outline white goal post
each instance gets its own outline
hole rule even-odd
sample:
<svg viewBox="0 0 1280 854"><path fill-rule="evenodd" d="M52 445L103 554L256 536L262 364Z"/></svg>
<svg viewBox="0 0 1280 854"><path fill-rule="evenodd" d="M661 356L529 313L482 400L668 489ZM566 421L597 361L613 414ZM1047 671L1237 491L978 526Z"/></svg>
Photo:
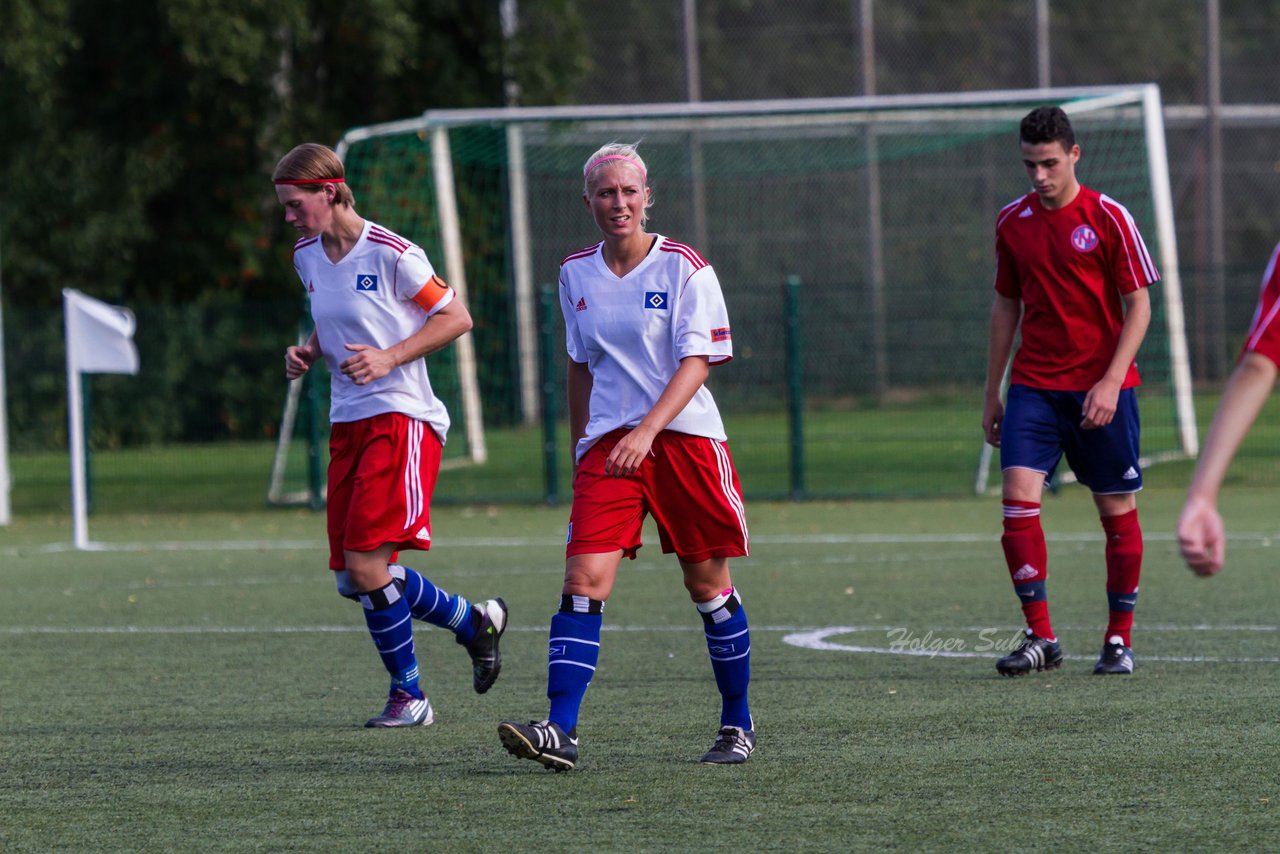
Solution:
<svg viewBox="0 0 1280 854"><path fill-rule="evenodd" d="M432 129L430 140L437 209L443 246L446 278L465 303L467 299L467 288L452 162L447 131L442 127ZM478 464L486 461L487 457L473 337L469 332L453 342L457 349L464 427L470 461ZM339 158L345 160L346 152L353 142L388 133L403 133L417 122L397 122L390 124L352 130L345 134L335 148Z"/></svg>
<svg viewBox="0 0 1280 854"><path fill-rule="evenodd" d="M658 178L659 224L666 233L692 236L732 291L736 341L745 345L734 371L716 376L716 394L755 408L783 399L777 286L793 274L804 282L807 403L834 411L857 400L896 401L946 394L981 403L980 358L985 362L985 323L976 315L979 300L990 304L991 227L997 207L1026 189L1016 162L1016 125L1029 108L1058 103L1074 117L1085 153L1081 177L1112 193L1134 211L1153 246L1161 275L1155 324L1140 359L1159 428L1143 425L1153 451L1143 462L1194 455L1198 450L1160 92L1154 84L1135 85L787 100L430 110L415 118L350 130L337 147L341 155L365 153L384 182L433 186L435 210L428 227L452 284L462 290L487 261L486 289L493 286L495 260L464 256L458 204L492 246L498 233L510 316L511 387L518 390L518 416L528 425L540 417L537 284L552 283L563 252L599 239L584 216L574 173L591 151L608 140L639 141ZM853 438L888 465L904 439L920 443L907 459L964 490L986 491L991 452L983 444L976 482L970 481L973 442L981 443L977 412L946 421L925 418L918 439L886 424L874 435L847 436L836 417L803 441L829 450ZM461 402L469 443L485 454L475 349L467 336L458 343ZM945 476L929 447L947 446ZM887 480L871 488L889 495L905 489ZM868 469L849 473L848 478L880 477Z"/></svg>

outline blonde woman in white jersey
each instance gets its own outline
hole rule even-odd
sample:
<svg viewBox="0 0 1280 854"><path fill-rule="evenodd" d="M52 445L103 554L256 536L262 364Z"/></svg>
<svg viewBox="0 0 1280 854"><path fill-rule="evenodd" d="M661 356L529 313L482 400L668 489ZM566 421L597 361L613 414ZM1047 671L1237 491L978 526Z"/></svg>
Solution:
<svg viewBox="0 0 1280 854"><path fill-rule="evenodd" d="M444 406L433 394L423 356L441 349L472 327L471 317L455 292L438 277L421 248L357 214L340 159L326 146L307 143L292 149L277 165L272 179L287 222L302 234L293 251L293 264L308 294L315 328L306 344L286 348L286 377L297 380L323 357L331 377L331 427L327 506L329 562L340 595L361 602L367 626L391 681L384 712L365 722L367 727L400 727L432 724L434 712L421 687L410 616L450 630L472 657L474 690L484 693L500 672L499 640L507 623L507 608L501 598L477 605L440 589L424 576L397 563L400 549L430 549L430 502L450 421Z"/></svg>
<svg viewBox="0 0 1280 854"><path fill-rule="evenodd" d="M645 164L633 145L609 144L594 153L584 165L584 203L603 236L602 242L569 255L562 263L559 283L568 357L568 399L576 468L561 604L550 625L547 720L528 723L502 721L498 732L507 751L560 772L577 765L579 708L598 661L602 613L623 557L635 558L646 513L655 517L663 553L676 553L686 587L703 621L714 674L722 699L720 726L713 746L700 760L711 765L744 763L755 747L756 735L747 700L750 643L745 610L731 580L727 559L749 554L743 499L718 411L705 382L711 367L732 359L731 327L716 274L694 249L645 230L646 210L652 202Z"/></svg>

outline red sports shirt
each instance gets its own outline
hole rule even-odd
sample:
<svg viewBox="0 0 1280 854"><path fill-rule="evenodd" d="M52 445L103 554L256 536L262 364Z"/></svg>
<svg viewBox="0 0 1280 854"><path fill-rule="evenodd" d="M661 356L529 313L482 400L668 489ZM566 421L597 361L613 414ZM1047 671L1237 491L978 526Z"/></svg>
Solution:
<svg viewBox="0 0 1280 854"><path fill-rule="evenodd" d="M1276 246L1262 279L1259 300L1241 353L1256 352L1275 363L1280 365L1280 291L1280 266L1276 263L1280 255L1280 245Z"/></svg>
<svg viewBox="0 0 1280 854"><path fill-rule="evenodd" d="M1048 390L1088 391L1103 377L1114 355L1124 319L1122 295L1159 281L1158 273L1129 210L1111 198L1082 186L1075 199L1062 209L1045 209L1034 191L1002 208L996 224L996 291L1003 296L1021 300L1024 310L1021 325L1021 344L1013 360L1011 382ZM1122 387L1128 388L1140 384L1136 365L1131 365Z"/></svg>

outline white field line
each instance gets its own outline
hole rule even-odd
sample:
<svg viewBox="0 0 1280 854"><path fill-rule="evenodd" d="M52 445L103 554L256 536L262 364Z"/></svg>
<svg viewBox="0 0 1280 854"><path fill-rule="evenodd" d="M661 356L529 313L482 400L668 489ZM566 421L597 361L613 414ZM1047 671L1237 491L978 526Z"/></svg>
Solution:
<svg viewBox="0 0 1280 854"><path fill-rule="evenodd" d="M25 634L251 634L367 633L365 626L355 623L347 625L277 626L222 626L214 625L164 626L0 626L0 634L16 635ZM752 626L751 631L759 633L786 633L800 638L819 635L823 638L842 634L873 633L885 634L907 631L903 625L882 625L842 626L819 628L776 625ZM1252 624L1166 624L1141 624L1136 628L1142 632L1169 632L1280 633L1280 625ZM691 623L687 625L649 626L604 624L601 631L621 633L650 633L703 632L702 625ZM1011 635L1020 631L1020 626L1001 626L930 627L927 632L966 633L999 632ZM518 633L546 633L548 625L530 626L511 626L507 631ZM1096 631L1097 626L1064 625L1058 630L1068 632ZM415 623L415 630L433 630L433 626ZM802 645L783 638L792 645Z"/></svg>
<svg viewBox="0 0 1280 854"><path fill-rule="evenodd" d="M885 634L893 639L888 646L836 643L827 638L862 631L857 627L833 627L789 634L781 638L786 644L810 650L865 654L898 655L929 658L969 659L998 657L999 653L1011 651L1007 644L1011 632L1007 629L997 641L989 634L999 630L992 627L982 629L974 649L966 648L971 645L966 639L954 636L934 636L929 631L923 636L915 635L897 626ZM1174 663L1251 663L1280 664L1280 657L1218 656L1168 656L1139 654L1139 661ZM1065 659L1086 661L1093 660L1093 656L1065 655ZM1249 628L1275 632L1277 626Z"/></svg>
<svg viewBox="0 0 1280 854"><path fill-rule="evenodd" d="M999 544L1000 533L936 534L919 533L815 534L753 535L752 543L762 545L900 545L923 544ZM328 546L324 540L318 538L239 541L233 540L130 542L90 542L85 552L193 552L323 550ZM561 546L564 539L536 537L438 539L435 544L442 550L454 548L505 548L520 549ZM0 556L8 557L69 552L77 550L71 542L0 547ZM1280 532L1230 532L1227 540L1238 543L1258 543L1265 547L1280 539ZM1101 531L1082 533L1046 533L1046 541L1062 543L1098 542L1103 539ZM1149 542L1172 542L1177 539L1172 532L1146 531L1143 539Z"/></svg>
<svg viewBox="0 0 1280 854"><path fill-rule="evenodd" d="M900 626L840 626L817 629L793 626L752 626L755 633L784 633L782 643L807 650L860 654L901 655L912 657L962 659L989 659L1003 651L1019 629L1015 627L964 627L932 630L921 636ZM100 627L18 626L0 626L0 635L280 635L303 634L364 634L368 629L357 625L315 625L309 626L107 626ZM1239 663L1280 664L1280 657L1220 656L1209 655L1177 656L1142 654L1139 659L1144 662L1179 663ZM1278 625L1256 625L1161 624L1141 627L1142 632L1280 632ZM601 629L607 633L701 633L702 626L606 626ZM892 639L887 646L839 643L828 638L859 633L878 633ZM545 634L547 626L512 627L508 631L519 633ZM1097 626L1083 627L1065 626L1062 631L1093 631ZM1068 660L1089 661L1093 656L1065 655ZM972 645L962 634L978 634L978 643ZM431 627L415 626L420 630Z"/></svg>

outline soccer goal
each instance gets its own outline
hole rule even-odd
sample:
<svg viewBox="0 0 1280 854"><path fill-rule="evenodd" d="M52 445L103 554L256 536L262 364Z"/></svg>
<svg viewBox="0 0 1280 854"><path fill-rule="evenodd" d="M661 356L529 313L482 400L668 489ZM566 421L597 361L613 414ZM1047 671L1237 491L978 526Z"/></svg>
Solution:
<svg viewBox="0 0 1280 854"><path fill-rule="evenodd" d="M581 164L606 141L640 141L656 199L648 228L692 245L717 268L734 323L734 366L712 373L712 387L729 421L736 452L766 460L750 472L753 494L822 496L956 494L973 491L975 461L981 490L989 467L979 427L994 263L993 228L1000 207L1028 190L1017 150L1017 122L1034 106L1059 103L1072 115L1084 153L1078 172L1083 182L1119 199L1133 213L1161 270L1152 329L1140 355L1145 449L1153 461L1196 453L1195 433L1159 90L1146 85L834 99L429 111L418 118L351 130L340 145L361 212L420 242L455 286L470 287L478 334L489 336L478 361L474 348L456 347L457 401L469 444L484 444L481 410L509 409L513 421L536 422L545 403L539 365L539 289L554 286L561 257L600 239L581 199ZM784 308L784 284L799 295L793 317Z"/></svg>

